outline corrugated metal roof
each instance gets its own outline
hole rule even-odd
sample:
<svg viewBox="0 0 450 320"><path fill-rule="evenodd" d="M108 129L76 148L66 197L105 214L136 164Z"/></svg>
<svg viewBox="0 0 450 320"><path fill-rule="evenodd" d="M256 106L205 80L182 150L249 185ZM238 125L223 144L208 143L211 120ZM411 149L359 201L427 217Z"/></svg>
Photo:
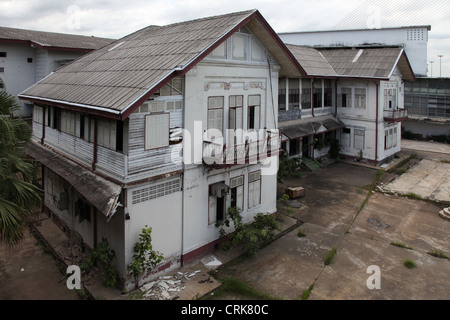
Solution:
<svg viewBox="0 0 450 320"><path fill-rule="evenodd" d="M222 41L238 28L245 24L257 35L282 66L280 73L285 72L299 77L304 72L296 60L256 9L240 12L183 22L160 27L150 26L127 36L72 62L23 92L18 97L73 105L81 107L94 108L103 111L122 115L155 90L166 83L170 77L184 72Z"/></svg>
<svg viewBox="0 0 450 320"><path fill-rule="evenodd" d="M66 158L35 142L29 142L27 149L27 153L32 157L67 181L72 186L93 205L102 213L107 217L113 214L113 208L116 201L122 190L121 186L107 180L95 174Z"/></svg>
<svg viewBox="0 0 450 320"><path fill-rule="evenodd" d="M0 27L0 40L25 41L31 42L41 47L47 47L68 49L87 50L95 50L109 44L114 41L114 39L102 38L90 36L85 36L79 35L48 32L29 30L5 27Z"/></svg>
<svg viewBox="0 0 450 320"><path fill-rule="evenodd" d="M189 21L160 27L151 26L138 31L78 59L57 71L22 93L21 97L31 97L96 107L122 112L134 101L146 94L149 90L167 77L173 70L184 67L203 52L207 48L254 12L253 10Z"/></svg>
<svg viewBox="0 0 450 320"><path fill-rule="evenodd" d="M335 71L330 64L321 53L320 51L314 48L302 46L294 45L290 45L288 44L286 45L300 63L307 73L309 75L318 75L325 76L325 75L336 76L337 75Z"/></svg>
<svg viewBox="0 0 450 320"><path fill-rule="evenodd" d="M372 78L389 78L398 61L403 50L399 48L346 48L344 49L319 49L320 51L330 64L339 76L348 76Z"/></svg>

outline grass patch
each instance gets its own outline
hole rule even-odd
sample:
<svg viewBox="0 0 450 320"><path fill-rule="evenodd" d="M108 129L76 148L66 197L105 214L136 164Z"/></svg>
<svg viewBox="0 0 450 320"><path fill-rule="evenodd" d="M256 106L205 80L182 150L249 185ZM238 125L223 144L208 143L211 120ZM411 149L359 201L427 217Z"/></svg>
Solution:
<svg viewBox="0 0 450 320"><path fill-rule="evenodd" d="M306 235L307 234L303 233L300 229L297 234L298 237L303 238L301 237L306 237Z"/></svg>
<svg viewBox="0 0 450 320"><path fill-rule="evenodd" d="M328 253L324 260L324 264L326 265L330 265L332 262L337 252L337 248L336 247L332 247L330 251Z"/></svg>
<svg viewBox="0 0 450 320"><path fill-rule="evenodd" d="M411 250L413 249L412 247L407 245L403 243L398 241L394 241L394 242L389 243L394 246Z"/></svg>
<svg viewBox="0 0 450 320"><path fill-rule="evenodd" d="M404 263L404 266L411 269L416 267L416 263L414 261L410 260L404 260L403 265Z"/></svg>
<svg viewBox="0 0 450 320"><path fill-rule="evenodd" d="M441 251L437 250L433 250L430 252L428 252L429 255L439 258L450 260L450 257Z"/></svg>
<svg viewBox="0 0 450 320"><path fill-rule="evenodd" d="M225 293L230 293L239 295L244 296L248 298L262 300L280 300L275 297L266 293L260 292L250 286L244 282L235 278L228 278L221 280L222 285L219 289L215 291L214 297L217 297Z"/></svg>
<svg viewBox="0 0 450 320"><path fill-rule="evenodd" d="M310 294L314 287L314 282L309 288L303 291L301 296L301 300L307 300L309 298Z"/></svg>
<svg viewBox="0 0 450 320"><path fill-rule="evenodd" d="M406 194L405 193L405 197L417 200L425 200L422 197L414 193L410 192Z"/></svg>

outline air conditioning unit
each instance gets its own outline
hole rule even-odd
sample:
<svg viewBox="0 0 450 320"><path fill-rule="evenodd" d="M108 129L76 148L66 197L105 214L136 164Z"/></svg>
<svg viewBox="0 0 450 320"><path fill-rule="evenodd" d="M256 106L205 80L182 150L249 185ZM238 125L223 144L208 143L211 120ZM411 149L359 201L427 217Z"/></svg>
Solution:
<svg viewBox="0 0 450 320"><path fill-rule="evenodd" d="M222 198L229 193L229 186L222 182L221 183L217 183L210 186L210 195L218 198Z"/></svg>

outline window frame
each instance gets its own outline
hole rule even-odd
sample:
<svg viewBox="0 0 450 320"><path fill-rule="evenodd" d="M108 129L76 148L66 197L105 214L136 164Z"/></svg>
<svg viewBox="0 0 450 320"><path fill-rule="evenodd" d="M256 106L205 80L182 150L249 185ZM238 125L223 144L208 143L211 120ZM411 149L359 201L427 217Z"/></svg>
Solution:
<svg viewBox="0 0 450 320"><path fill-rule="evenodd" d="M355 88L355 102L354 104L356 109L366 109L367 105L367 92L366 88ZM357 91L364 91L364 93L363 94Z"/></svg>
<svg viewBox="0 0 450 320"><path fill-rule="evenodd" d="M259 130L261 126L261 109L262 99L261 94L257 94L253 95L249 95L248 97L247 110L247 130ZM250 99L253 97L259 97L259 104L255 104L255 105L250 104ZM255 109L258 108L257 111L259 112L253 111L253 117L251 117L252 111L250 111ZM257 115L257 122L255 118ZM251 126L251 123L253 123L253 126Z"/></svg>
<svg viewBox="0 0 450 320"><path fill-rule="evenodd" d="M249 172L248 177L248 199L247 203L248 209L251 209L261 205L261 196L262 188L261 170L257 170L255 171ZM251 204L250 199L251 201L250 193L252 189L254 193L254 189L253 184L255 184L256 183L260 184L259 185L259 191L258 200L257 204L254 200L254 195L253 197L253 201ZM259 172L259 174L257 179L251 178L251 175L256 173Z"/></svg>
<svg viewBox="0 0 450 320"><path fill-rule="evenodd" d="M152 113L145 116L144 133L144 150L146 151L160 149L169 147L170 143L170 113L166 112L162 112L160 113ZM151 117L163 117L161 116L167 117L167 143L155 145L149 145L148 136L149 135L148 130L148 119ZM158 129L158 131L163 129L161 128L162 129Z"/></svg>

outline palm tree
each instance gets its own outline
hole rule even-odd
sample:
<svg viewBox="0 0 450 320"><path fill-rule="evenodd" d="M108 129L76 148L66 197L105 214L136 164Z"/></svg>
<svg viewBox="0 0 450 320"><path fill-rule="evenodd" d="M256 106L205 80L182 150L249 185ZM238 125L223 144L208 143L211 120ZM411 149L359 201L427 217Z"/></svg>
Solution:
<svg viewBox="0 0 450 320"><path fill-rule="evenodd" d="M0 89L0 242L4 242L12 246L16 244L23 238L23 234L30 211L34 209L40 204L41 194L41 190L32 183L35 173L35 167L31 162L26 159L26 146L31 136L31 130L29 126L22 118L13 116L13 113L20 108L15 97Z"/></svg>

